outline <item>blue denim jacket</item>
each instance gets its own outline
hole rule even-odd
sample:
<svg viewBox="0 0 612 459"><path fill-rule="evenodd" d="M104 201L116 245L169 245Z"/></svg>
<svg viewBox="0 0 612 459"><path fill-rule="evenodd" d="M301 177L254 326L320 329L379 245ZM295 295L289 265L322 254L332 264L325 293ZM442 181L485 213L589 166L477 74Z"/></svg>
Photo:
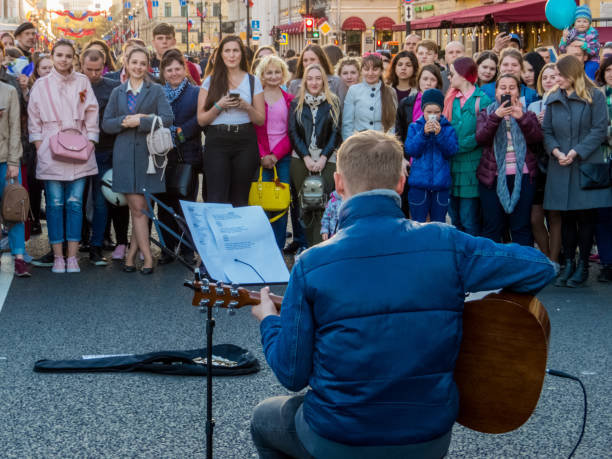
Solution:
<svg viewBox="0 0 612 459"><path fill-rule="evenodd" d="M267 361L281 383L290 390L298 391L309 385L303 407L304 419L318 435L340 443L352 445L403 445L428 441L450 431L458 413L458 394L453 375L462 335L462 317L464 293L506 287L519 292L538 291L554 277L553 264L536 249L513 244L501 245L484 238L475 238L444 224L421 224L405 219L399 205L399 195L389 190L376 190L356 195L344 202L340 210L339 232L332 238L304 252L294 265L280 315L267 317L261 324L262 344Z"/></svg>

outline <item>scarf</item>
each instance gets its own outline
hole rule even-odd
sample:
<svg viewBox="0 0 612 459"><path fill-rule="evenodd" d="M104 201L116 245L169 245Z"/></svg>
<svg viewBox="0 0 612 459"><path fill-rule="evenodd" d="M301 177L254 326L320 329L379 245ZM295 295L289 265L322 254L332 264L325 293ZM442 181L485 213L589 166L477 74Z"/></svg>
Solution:
<svg viewBox="0 0 612 459"><path fill-rule="evenodd" d="M497 130L495 137L493 146L497 167L497 194L504 211L508 214L512 213L520 197L522 176L527 152L527 147L525 139L520 127L514 118L510 116L510 120L502 120ZM508 138L507 137L507 128L506 123L510 122L510 130L516 158L516 171L513 191L511 197L508 189L506 171L506 159ZM496 101L487 108L487 114L489 115L499 108L500 103Z"/></svg>
<svg viewBox="0 0 612 459"><path fill-rule="evenodd" d="M163 87L167 101L171 104L177 100L181 96L188 84L188 80L186 77L177 88L172 88L167 82ZM176 136L177 132L177 128L174 124L170 128L173 143L176 148L177 145L177 140Z"/></svg>
<svg viewBox="0 0 612 459"><path fill-rule="evenodd" d="M313 160L318 160L320 156L322 150L317 146L316 129L316 119L319 106L326 100L325 95L321 94L317 96L314 96L307 92L306 92L304 100L310 109L311 110L313 122L312 127L312 131L309 146L309 153Z"/></svg>
<svg viewBox="0 0 612 459"><path fill-rule="evenodd" d="M178 87L174 89L167 83L163 87L167 101L171 104L179 98L182 94L186 87L188 83L187 77L185 78Z"/></svg>

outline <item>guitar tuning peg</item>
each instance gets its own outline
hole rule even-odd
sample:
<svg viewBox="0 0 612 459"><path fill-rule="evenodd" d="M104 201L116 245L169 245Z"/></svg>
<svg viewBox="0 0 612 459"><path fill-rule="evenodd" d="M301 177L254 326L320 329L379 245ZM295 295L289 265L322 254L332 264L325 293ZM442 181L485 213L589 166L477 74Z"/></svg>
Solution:
<svg viewBox="0 0 612 459"><path fill-rule="evenodd" d="M230 301L228 305L228 315L231 316L235 315L236 313L236 309L235 309L238 305L239 303L236 301Z"/></svg>
<svg viewBox="0 0 612 459"><path fill-rule="evenodd" d="M237 298L239 297L238 288L239 290L239 284L235 283L232 283L230 291L232 297Z"/></svg>
<svg viewBox="0 0 612 459"><path fill-rule="evenodd" d="M202 281L201 291L204 293L209 293L210 289L210 283L208 279L206 278L205 277Z"/></svg>
<svg viewBox="0 0 612 459"><path fill-rule="evenodd" d="M216 300L214 304L215 311L218 312L220 307L222 307L224 304L224 300Z"/></svg>
<svg viewBox="0 0 612 459"><path fill-rule="evenodd" d="M216 295L219 296L224 296L224 287L222 282L220 280L216 285Z"/></svg>
<svg viewBox="0 0 612 459"><path fill-rule="evenodd" d="M210 302L210 300L206 299L202 299L199 304L199 309L201 313L207 312L206 311L206 310Z"/></svg>

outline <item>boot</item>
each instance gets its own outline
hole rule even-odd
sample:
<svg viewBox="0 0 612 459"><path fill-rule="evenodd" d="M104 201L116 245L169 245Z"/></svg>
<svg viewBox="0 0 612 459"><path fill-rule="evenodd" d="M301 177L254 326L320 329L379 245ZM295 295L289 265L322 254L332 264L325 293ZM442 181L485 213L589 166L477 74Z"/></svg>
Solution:
<svg viewBox="0 0 612 459"><path fill-rule="evenodd" d="M567 287L574 288L579 287L584 285L587 280L589 276L589 268L588 261L580 259L577 266L575 271L571 278L567 280Z"/></svg>
<svg viewBox="0 0 612 459"><path fill-rule="evenodd" d="M563 287L567 286L567 281L571 278L574 273L576 265L574 259L569 258L565 260L565 264L560 274L557 278L554 285L558 287Z"/></svg>
<svg viewBox="0 0 612 459"><path fill-rule="evenodd" d="M600 272L597 278L597 281L600 282L605 283L612 282L612 265L603 265L600 270Z"/></svg>

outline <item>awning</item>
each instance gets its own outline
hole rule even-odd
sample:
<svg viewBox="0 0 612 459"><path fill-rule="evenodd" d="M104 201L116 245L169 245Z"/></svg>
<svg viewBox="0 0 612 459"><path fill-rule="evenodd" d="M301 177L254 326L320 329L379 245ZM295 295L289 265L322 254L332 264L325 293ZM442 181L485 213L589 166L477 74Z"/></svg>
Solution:
<svg viewBox="0 0 612 459"><path fill-rule="evenodd" d="M496 23L512 23L541 22L546 21L545 10L546 0L522 0L516 2L486 5L463 10L411 21L411 29L417 30L445 28L456 26L462 27L464 26L481 24L489 17ZM405 24L398 24L393 27L393 31L405 31Z"/></svg>
<svg viewBox="0 0 612 459"><path fill-rule="evenodd" d="M344 30L351 30L364 31L366 30L366 26L364 22L361 18L354 16L352 16L348 18L342 23L341 29Z"/></svg>
<svg viewBox="0 0 612 459"><path fill-rule="evenodd" d="M600 42L604 43L610 41L612 41L612 27L596 27L596 28L599 33L599 38Z"/></svg>
<svg viewBox="0 0 612 459"><path fill-rule="evenodd" d="M373 27L377 30L392 30L392 29L395 24L394 20L388 17L380 17L374 22Z"/></svg>
<svg viewBox="0 0 612 459"><path fill-rule="evenodd" d="M281 33L296 34L300 34L304 32L304 21L301 21L289 24L285 24L278 26L281 32ZM325 17L315 19L315 27L319 27L319 26L328 19Z"/></svg>

